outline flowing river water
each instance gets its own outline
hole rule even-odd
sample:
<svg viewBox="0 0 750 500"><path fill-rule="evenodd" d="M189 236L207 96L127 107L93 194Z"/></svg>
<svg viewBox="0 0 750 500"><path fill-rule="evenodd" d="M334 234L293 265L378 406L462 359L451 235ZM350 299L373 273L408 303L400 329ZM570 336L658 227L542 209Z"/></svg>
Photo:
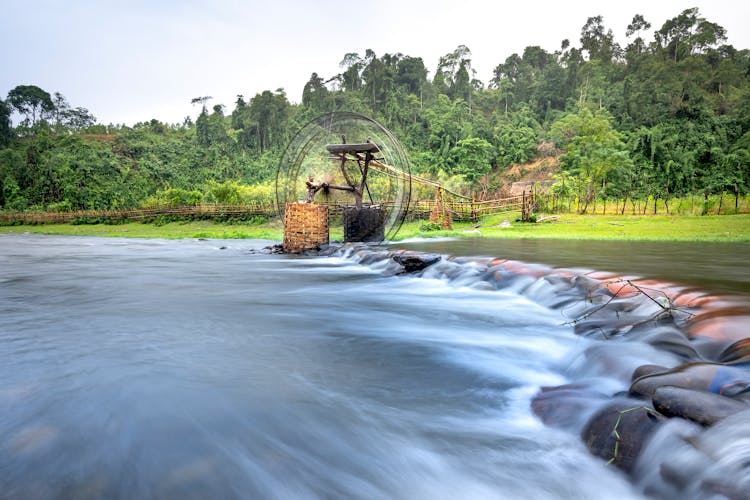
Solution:
<svg viewBox="0 0 750 500"><path fill-rule="evenodd" d="M644 362L675 366L677 356L643 342L620 343L606 370L586 357L608 341L579 335L570 322L582 305L545 281L531 277L498 287L481 278L470 260L445 263L437 272L394 276L384 261L371 263L346 253L328 257L301 257L253 253L271 242L252 240L152 240L0 235L0 498L401 498L405 499L560 498L644 498L644 487L589 453L576 432L544 425L532 411L531 400L541 387L583 382L609 394L629 388L622 376ZM580 260L582 252L551 241L551 256L528 248L538 243L412 242L403 246L444 253L497 256L562 265L656 275L735 295L742 305L750 301L746 245L716 248L695 262L671 248L654 246L653 269L633 264L633 251L618 244L585 247L600 260ZM689 273L710 258L713 268Z"/></svg>

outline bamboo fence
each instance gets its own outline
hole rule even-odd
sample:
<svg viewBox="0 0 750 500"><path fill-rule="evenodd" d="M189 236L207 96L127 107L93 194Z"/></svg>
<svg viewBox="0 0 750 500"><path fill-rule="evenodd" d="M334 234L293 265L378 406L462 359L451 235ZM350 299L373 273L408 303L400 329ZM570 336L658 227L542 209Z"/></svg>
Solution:
<svg viewBox="0 0 750 500"><path fill-rule="evenodd" d="M275 217L278 213L276 205L271 203L251 203L239 205L229 205L209 204L194 206L166 207L153 207L123 210L88 210L57 212L37 212L0 213L0 224L6 225L15 224L86 223L132 221L148 221L160 218L189 219L246 219L252 217ZM482 217L496 213L521 209L523 196L481 201L464 200L447 197L441 201L443 209L449 213L453 221L475 221ZM436 205L436 199L411 200L408 205L387 201L380 203L387 209L399 208L407 210L407 220L427 220ZM330 203L328 207L330 218L340 218L343 211L343 205Z"/></svg>

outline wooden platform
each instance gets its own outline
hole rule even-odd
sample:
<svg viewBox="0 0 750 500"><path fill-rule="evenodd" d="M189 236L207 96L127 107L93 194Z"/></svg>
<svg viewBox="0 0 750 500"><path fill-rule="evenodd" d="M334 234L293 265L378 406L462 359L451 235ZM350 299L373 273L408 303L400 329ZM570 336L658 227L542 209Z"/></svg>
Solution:
<svg viewBox="0 0 750 500"><path fill-rule="evenodd" d="M326 145L326 150L333 154L357 154L370 152L373 153L380 151L380 148L377 144L368 142L369 143L349 144L332 144Z"/></svg>

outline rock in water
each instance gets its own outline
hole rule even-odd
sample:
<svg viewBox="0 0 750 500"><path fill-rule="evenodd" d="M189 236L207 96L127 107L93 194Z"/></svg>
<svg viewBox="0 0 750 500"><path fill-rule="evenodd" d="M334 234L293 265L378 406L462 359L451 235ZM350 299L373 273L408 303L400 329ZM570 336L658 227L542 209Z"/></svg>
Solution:
<svg viewBox="0 0 750 500"><path fill-rule="evenodd" d="M727 417L745 410L750 409L750 405L730 398L709 392L670 386L663 386L656 389L653 395L653 404L655 409L666 416L685 418L704 425L712 425Z"/></svg>
<svg viewBox="0 0 750 500"><path fill-rule="evenodd" d="M249 254L262 254L266 255L271 254L283 254L283 248L281 244L276 244L278 245L268 246L261 249L253 249L249 250Z"/></svg>
<svg viewBox="0 0 750 500"><path fill-rule="evenodd" d="M716 363L689 363L665 372L646 375L635 380L630 387L630 394L643 397L650 398L658 387L667 386L673 386L698 390L705 390L719 394L731 395L744 391L750 384L750 369L743 365L724 365Z"/></svg>
<svg viewBox="0 0 750 500"><path fill-rule="evenodd" d="M589 387L578 385L564 385L555 387L542 387L532 401L531 406L534 413L548 426L579 430L595 409L610 397L605 394Z"/></svg>
<svg viewBox="0 0 750 500"><path fill-rule="evenodd" d="M321 245L321 248L319 252L318 251L318 256L331 256L335 254L340 248L340 245L330 244L326 245Z"/></svg>
<svg viewBox="0 0 750 500"><path fill-rule="evenodd" d="M750 363L750 338L745 338L731 345L724 350L719 357L719 361L723 363Z"/></svg>
<svg viewBox="0 0 750 500"><path fill-rule="evenodd" d="M631 378L631 382L632 382L644 376L653 374L666 372L669 371L669 368L659 365L649 364L638 366L633 373Z"/></svg>
<svg viewBox="0 0 750 500"><path fill-rule="evenodd" d="M434 264L441 260L441 256L434 254L402 253L393 255L392 259L404 268L404 272L409 273L417 272L422 270L429 266Z"/></svg>
<svg viewBox="0 0 750 500"><path fill-rule="evenodd" d="M581 436L591 453L613 464L622 470L629 473L633 470L638 456L648 438L664 418L650 408L643 405L642 401L631 399L620 399L608 404L594 414L585 425Z"/></svg>
<svg viewBox="0 0 750 500"><path fill-rule="evenodd" d="M649 442L642 451L633 475L639 487L650 498L748 500L750 489L750 408L727 418L708 428L703 428L692 422L678 418L669 419L649 438Z"/></svg>

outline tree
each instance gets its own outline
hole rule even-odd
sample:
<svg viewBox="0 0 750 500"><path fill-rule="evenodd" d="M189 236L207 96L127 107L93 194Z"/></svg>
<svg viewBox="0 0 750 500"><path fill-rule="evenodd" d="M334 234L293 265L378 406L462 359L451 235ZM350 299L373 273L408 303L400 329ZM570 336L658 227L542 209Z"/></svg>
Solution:
<svg viewBox="0 0 750 500"><path fill-rule="evenodd" d="M289 103L283 89L277 89L276 93L265 91L255 96L250 102L249 107L249 115L252 120L257 126L256 130L257 146L260 152L276 147L281 147L285 141L285 125L288 115Z"/></svg>
<svg viewBox="0 0 750 500"><path fill-rule="evenodd" d="M207 126L208 140L209 144L215 144L228 143L230 139L227 132L226 121L224 115L224 105L218 104L213 107L213 112L208 117L207 122L208 128Z"/></svg>
<svg viewBox="0 0 750 500"><path fill-rule="evenodd" d="M356 91L361 89L362 85L362 78L361 74L363 67L363 61L358 53L347 53L339 64L340 67L345 69L339 76L341 83L341 87L346 91Z"/></svg>
<svg viewBox="0 0 750 500"><path fill-rule="evenodd" d="M70 110L70 105L65 97L59 92L55 92L52 99L53 101L54 109L51 114L56 128L61 128L64 126L63 122L65 113Z"/></svg>
<svg viewBox="0 0 750 500"><path fill-rule="evenodd" d="M588 52L590 60L598 60L605 63L610 62L619 55L620 49L614 40L614 36L611 29L606 31L603 25L603 17L600 15L593 17L589 17L586 23L582 28L580 40L582 49Z"/></svg>
<svg viewBox="0 0 750 500"><path fill-rule="evenodd" d="M509 113L515 107L524 103L530 104L541 121L549 108L563 109L568 95L565 72L554 56L538 46L529 46L524 49L523 55L513 54L506 59L504 63L497 66L494 71L494 77L491 83L493 87L499 89L505 113Z"/></svg>
<svg viewBox="0 0 750 500"><path fill-rule="evenodd" d="M435 172L441 169L450 169L451 157L451 151L458 141L468 137L467 123L468 111L467 105L463 100L451 101L447 95L439 94L431 107L425 110L424 117L429 133L427 140L427 147L430 152L430 171Z"/></svg>
<svg viewBox="0 0 750 500"><path fill-rule="evenodd" d="M594 113L587 108L582 108L578 113L566 115L553 125L552 135L557 145L565 151L560 160L563 168L567 174L578 179L580 188L579 197L585 202L581 212L586 213L589 204L595 200L599 186L604 184L608 174L617 168L628 164L630 159L621 135L612 127L611 118L604 110L599 110Z"/></svg>
<svg viewBox="0 0 750 500"><path fill-rule="evenodd" d="M57 130L67 129L72 130L79 131L94 125L96 122L96 118L88 109L81 107L72 108L65 97L59 92L55 92L52 97L53 109L48 113L49 117L53 120L53 124Z"/></svg>
<svg viewBox="0 0 750 500"><path fill-rule="evenodd" d="M196 126L196 139L198 144L202 146L208 146L211 144L210 133L209 128L210 130L208 115L206 108L203 106L202 110L195 122Z"/></svg>
<svg viewBox="0 0 750 500"><path fill-rule="evenodd" d="M385 54L379 59L372 50L367 49L364 61L365 65L362 74L364 82L364 90L369 102L372 112L386 114L391 103L392 99L393 86L398 62L402 56L400 53L394 54Z"/></svg>
<svg viewBox="0 0 750 500"><path fill-rule="evenodd" d="M7 102L12 108L21 114L25 115L25 122L27 126L32 126L36 125L38 119L43 118L43 114L54 110L54 104L49 93L38 87L33 85L19 85L13 89L8 93Z"/></svg>
<svg viewBox="0 0 750 500"><path fill-rule="evenodd" d="M655 36L658 47L663 50L676 62L685 58L697 52L701 52L726 40L726 30L718 24L712 23L701 17L698 8L691 8L683 11L680 15L665 22L661 29L656 32Z"/></svg>
<svg viewBox="0 0 750 500"><path fill-rule="evenodd" d="M315 71L303 88L302 97L302 102L303 106L310 108L316 111L323 111L325 107L325 103L328 96L328 90L325 86L322 79Z"/></svg>
<svg viewBox="0 0 750 500"><path fill-rule="evenodd" d="M504 110L507 114L511 105L515 102L515 98L518 93L520 101L525 93L521 79L523 62L520 56L516 52L510 56L502 63L495 67L494 72L494 76L491 82L492 86L500 90L500 95L504 102Z"/></svg>
<svg viewBox="0 0 750 500"><path fill-rule="evenodd" d="M631 22L627 27L626 32L626 37L630 38L631 36L636 35L634 41L626 49L627 54L641 54L645 48L645 42L640 36L641 31L647 30L651 28L651 24L640 14L636 14L633 18Z"/></svg>
<svg viewBox="0 0 750 500"><path fill-rule="evenodd" d="M205 109L207 102L214 98L211 96L204 96L200 97L196 97L191 99L191 103L192 105L199 104L201 105L203 109Z"/></svg>
<svg viewBox="0 0 750 500"><path fill-rule="evenodd" d="M231 124L232 128L239 130L245 128L245 119L247 115L248 106L244 99L244 95L238 94L235 103L235 108L232 113L231 118Z"/></svg>
<svg viewBox="0 0 750 500"><path fill-rule="evenodd" d="M77 107L72 109L68 109L64 115L64 124L69 128L73 130L80 131L85 129L95 124L96 122L96 118L88 109L81 107Z"/></svg>
<svg viewBox="0 0 750 500"><path fill-rule="evenodd" d="M4 146L8 144L12 137L11 121L10 120L11 112L10 108L4 101L0 100L0 146Z"/></svg>
<svg viewBox="0 0 750 500"><path fill-rule="evenodd" d="M397 65L396 84L405 88L409 93L417 95L422 98L422 89L427 81L427 70L421 57L414 57L406 56L399 60Z"/></svg>
<svg viewBox="0 0 750 500"><path fill-rule="evenodd" d="M451 152L452 159L455 165L453 172L464 176L472 185L476 183L491 170L490 160L493 148L491 144L483 139L475 137L470 137L459 141Z"/></svg>
<svg viewBox="0 0 750 500"><path fill-rule="evenodd" d="M472 90L471 81L475 72L471 67L471 53L468 47L464 45L459 45L454 51L440 58L433 83L438 89L438 91L447 95L452 99L460 98L467 102L470 107Z"/></svg>
<svg viewBox="0 0 750 500"><path fill-rule="evenodd" d="M532 110L526 105L522 105L521 109L508 116L504 116L499 119L494 131L494 140L497 147L497 164L501 167L509 166L513 163L523 163L533 158L535 154L541 129L540 125L534 120Z"/></svg>

